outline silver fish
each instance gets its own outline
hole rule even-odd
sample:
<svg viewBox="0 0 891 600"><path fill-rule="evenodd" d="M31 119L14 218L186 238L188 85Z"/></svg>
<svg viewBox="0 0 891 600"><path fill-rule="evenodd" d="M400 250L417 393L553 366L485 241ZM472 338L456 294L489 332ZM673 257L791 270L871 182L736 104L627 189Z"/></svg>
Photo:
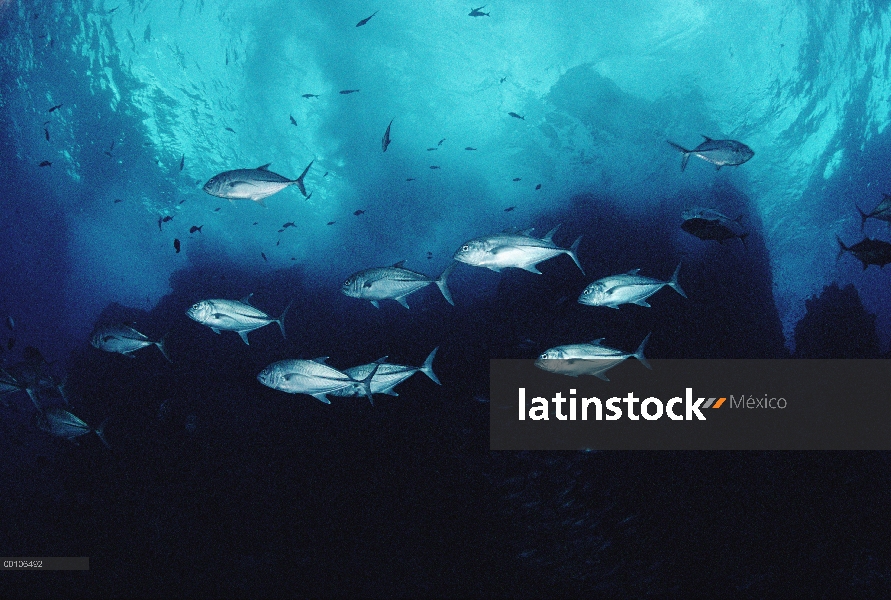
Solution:
<svg viewBox="0 0 891 600"><path fill-rule="evenodd" d="M399 395L392 389L407 379L417 372L421 372L428 376L435 384L442 385L433 371L432 362L439 347L433 349L424 362L420 367L416 367L386 363L386 356L375 362L346 369L342 372L359 381L363 380L376 368L376 372L370 383L371 393L376 395L381 393L395 396ZM331 394L338 396L356 396L363 393L361 386L354 386L350 388L344 388Z"/></svg>
<svg viewBox="0 0 891 600"><path fill-rule="evenodd" d="M247 199L258 202L265 206L264 199L291 185L297 185L303 195L308 197L303 180L314 161L312 161L297 179L292 180L268 170L270 162L255 169L240 169L223 172L213 177L203 186L203 190L211 195L232 200L237 199Z"/></svg>
<svg viewBox="0 0 891 600"><path fill-rule="evenodd" d="M749 147L742 143L734 140L715 140L703 135L704 141L693 150L689 150L673 142L667 141L670 145L683 154L681 169L683 172L691 154L715 165L717 170L724 166L736 166L744 163L753 157L754 153Z"/></svg>
<svg viewBox="0 0 891 600"><path fill-rule="evenodd" d="M327 394L359 385L366 396L373 402L370 384L377 369L376 364L364 379L358 380L343 372L324 363L328 357L320 357L312 360L296 359L278 361L268 366L259 373L257 378L260 383L268 387L288 393L310 395L324 403L330 404Z"/></svg>
<svg viewBox="0 0 891 600"><path fill-rule="evenodd" d="M106 447L111 448L104 435L105 421L95 430L82 420L73 414L57 406L42 409L38 414L37 423L38 428L55 436L72 441L76 438L94 431Z"/></svg>
<svg viewBox="0 0 891 600"><path fill-rule="evenodd" d="M406 308L409 308L405 297L418 290L432 283L436 284L447 301L454 306L454 302L447 286L447 278L456 265L452 261L437 279L433 279L423 274L412 271L403 267L406 261L402 260L389 267L370 268L353 274L342 284L342 292L348 296L368 300L379 309L379 300L388 299L396 300Z"/></svg>
<svg viewBox="0 0 891 600"><path fill-rule="evenodd" d="M497 272L509 267L520 268L536 274L542 273L536 268L539 263L561 254L568 254L584 275L584 270L578 259L577 250L582 237L577 238L570 248L559 248L553 241L553 235L558 230L559 224L539 240L527 232L513 233L502 233L474 239L466 242L454 255L455 260L474 266L485 267Z"/></svg>
<svg viewBox="0 0 891 600"><path fill-rule="evenodd" d="M603 306L618 309L620 304L635 304L645 307L651 307L645 300L663 287L668 286L675 290L683 297L687 297L678 282L678 276L681 264L679 264L670 280L664 281L638 275L639 269L634 269L625 274L610 276L598 280L588 285L578 298L579 303L591 306Z"/></svg>
<svg viewBox="0 0 891 600"><path fill-rule="evenodd" d="M649 333L641 343L635 353L630 354L602 345L603 337L586 344L577 344L558 346L547 350L535 361L535 366L546 371L576 377L580 375L593 375L605 381L610 381L604 374L609 369L630 357L635 357L648 368L652 368L643 353L644 347L650 336Z"/></svg>
<svg viewBox="0 0 891 600"><path fill-rule="evenodd" d="M168 361L172 362L166 350L164 337L157 341L152 340L131 327L124 325L102 325L96 327L91 336L91 344L96 348L104 351L117 353L134 358L132 352L151 345L156 345L163 355Z"/></svg>
<svg viewBox="0 0 891 600"><path fill-rule="evenodd" d="M274 318L249 304L252 293L240 301L221 299L211 299L198 302L189 309L186 314L195 321L207 326L215 333L219 334L221 330L236 331L246 344L249 344L247 334L271 323L277 323L281 329L282 335L286 338L284 323L284 319L293 301L286 307L279 318Z"/></svg>

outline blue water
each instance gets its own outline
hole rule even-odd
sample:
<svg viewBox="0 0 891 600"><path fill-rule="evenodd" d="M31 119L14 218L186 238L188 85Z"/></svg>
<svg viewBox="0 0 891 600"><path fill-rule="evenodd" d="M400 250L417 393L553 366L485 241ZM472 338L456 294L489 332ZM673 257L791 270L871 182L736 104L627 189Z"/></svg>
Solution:
<svg viewBox="0 0 891 600"><path fill-rule="evenodd" d="M1 554L93 557L88 578L13 579L21 596L70 594L74 580L87 595L271 595L284 588L304 595L587 595L691 597L692 591L790 598L793 590L847 597L887 588L890 574L878 554L887 529L877 510L887 502L887 459L874 454L496 453L488 452L488 359L533 357L550 346L604 337L612 347L632 349L652 330L647 357L883 357L891 338L887 273L838 252L837 235L849 246L868 236L891 241L888 224L870 218L862 232L856 205L868 212L890 191L891 7L885 2L550 1L488 4L479 18L456 2L213 2L209 0L47 3L0 0L1 300L4 368L22 363L25 347L39 348L56 373L66 372L73 411L93 425L108 418L109 453L93 435L76 446L38 431L27 395L4 396ZM436 277L465 240L511 228L547 231L559 223L558 246L584 235L578 254L587 276L563 255L541 264L542 275L509 269L501 273L459 265L448 281L457 306L449 306L433 285L408 297L410 311L389 300L378 308L339 293L343 280L357 270L396 263ZM419 375L398 387L399 397L320 402L263 388L255 375L273 360L327 356L339 369L379 358L418 366L436 345L439 387ZM596 278L633 269L666 280L680 261L686 300L667 289L651 298L652 308L599 309L576 304L579 291ZM250 347L229 331L218 336L185 316L186 308L205 298L241 298L251 292L255 305L275 316L293 299L284 341L274 325L250 334ZM292 186L258 203L211 197L201 186L220 171L261 166L295 179L311 160L306 199ZM150 347L131 359L90 348L89 335L97 321L129 322L154 339L166 333L172 364ZM702 241L681 230L681 213L694 205L741 217L747 243ZM756 152L746 164L718 169L694 156L682 173L680 156L666 141L695 147L703 136L743 141ZM787 557L797 555L801 587L792 587ZM391 145L382 153L381 137L392 119Z"/></svg>

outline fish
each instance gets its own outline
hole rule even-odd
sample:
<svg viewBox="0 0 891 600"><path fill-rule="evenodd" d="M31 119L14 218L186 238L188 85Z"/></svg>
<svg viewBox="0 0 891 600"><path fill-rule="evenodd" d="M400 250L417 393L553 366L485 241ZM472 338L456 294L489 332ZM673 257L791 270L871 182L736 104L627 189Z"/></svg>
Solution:
<svg viewBox="0 0 891 600"><path fill-rule="evenodd" d="M863 265L863 270L866 270L869 265L876 265L882 268L887 264L891 262L891 243L884 241L866 237L861 241L848 248L837 235L836 237L840 248L837 257L838 260L845 252L851 252Z"/></svg>
<svg viewBox="0 0 891 600"><path fill-rule="evenodd" d="M165 346L165 335L158 340L152 340L140 332L129 326L121 324L102 324L95 327L89 340L92 346L103 351L117 353L134 358L132 353L147 346L153 345L157 347L165 358L172 363Z"/></svg>
<svg viewBox="0 0 891 600"><path fill-rule="evenodd" d="M365 211L361 209L359 209L353 212L354 215L358 216L365 213Z"/></svg>
<svg viewBox="0 0 891 600"><path fill-rule="evenodd" d="M446 139L447 138L445 138L441 139L438 143L438 146L441 146Z"/></svg>
<svg viewBox="0 0 891 600"><path fill-rule="evenodd" d="M361 20L357 23L355 27L360 27L366 24L370 19L376 15L379 11L375 11L373 14L368 17Z"/></svg>
<svg viewBox="0 0 891 600"><path fill-rule="evenodd" d="M326 225L332 225L336 223L336 221L330 221L326 223L328 224Z"/></svg>
<svg viewBox="0 0 891 600"><path fill-rule="evenodd" d="M47 112L51 113L60 108L64 105L63 104L59 104L49 108Z"/></svg>
<svg viewBox="0 0 891 600"><path fill-rule="evenodd" d="M351 94L356 93L360 91L359 89L350 89L346 90L341 90L339 93L343 95Z"/></svg>
<svg viewBox="0 0 891 600"><path fill-rule="evenodd" d="M370 382L370 390L372 394L385 394L393 396L399 395L392 389L418 372L422 372L437 385L442 385L432 368L432 362L438 350L437 346L430 353L420 367L394 364L383 362L387 357L382 358L375 362L344 369L343 372L358 381L363 381L376 367L376 372ZM360 386L355 385L351 387L345 387L330 394L337 396L358 396L362 391Z"/></svg>
<svg viewBox="0 0 891 600"><path fill-rule="evenodd" d="M438 147L431 147L426 149L428 151L437 151L438 149Z"/></svg>
<svg viewBox="0 0 891 600"><path fill-rule="evenodd" d="M284 229L286 229L290 227L296 227L295 223L293 222L287 222L281 227Z"/></svg>
<svg viewBox="0 0 891 600"><path fill-rule="evenodd" d="M406 180L407 182L414 181L417 179L415 178L407 178Z"/></svg>
<svg viewBox="0 0 891 600"><path fill-rule="evenodd" d="M742 143L734 140L715 140L703 135L704 141L693 150L689 150L669 140L667 143L683 154L681 167L682 173L685 169L689 158L692 154L715 165L717 171L723 166L737 166L746 162L754 156L754 152L749 147Z"/></svg>
<svg viewBox="0 0 891 600"><path fill-rule="evenodd" d="M16 330L15 329L15 323L14 318L10 315L11 316L7 316L6 323L8 329L12 331Z"/></svg>
<svg viewBox="0 0 891 600"><path fill-rule="evenodd" d="M451 262L438 278L434 279L420 273L404 268L404 259L389 267L381 267L366 269L355 273L349 276L342 285L342 292L347 296L360 299L369 300L374 307L379 308L379 301L386 299L396 300L407 309L409 308L405 297L435 282L448 303L455 306L451 294L447 286L447 278L454 268L456 263Z"/></svg>
<svg viewBox="0 0 891 600"><path fill-rule="evenodd" d="M312 98L316 98L320 97L320 96L316 94L307 93L302 95L303 98L308 98L306 99Z"/></svg>
<svg viewBox="0 0 891 600"><path fill-rule="evenodd" d="M38 428L55 436L71 441L76 438L94 431L106 447L111 448L104 435L104 429L107 419L95 431L81 419L69 412L57 406L53 406L42 410L38 413L37 424Z"/></svg>
<svg viewBox="0 0 891 600"><path fill-rule="evenodd" d="M735 232L720 221L711 220L699 218L694 218L686 220L682 223L681 228L685 231L703 240L715 240L721 243L728 239L738 238L746 245L745 239L749 233L743 233L739 234Z"/></svg>
<svg viewBox="0 0 891 600"><path fill-rule="evenodd" d="M540 190L542 186L541 184L537 184L535 187L535 190Z"/></svg>
<svg viewBox="0 0 891 600"><path fill-rule="evenodd" d="M226 128L225 126L225 130L233 133L237 133L232 128L227 126Z"/></svg>
<svg viewBox="0 0 891 600"><path fill-rule="evenodd" d="M289 115L290 121L292 125L296 126L298 125L296 121L292 115Z"/></svg>
<svg viewBox="0 0 891 600"><path fill-rule="evenodd" d="M603 373L630 357L634 357L646 367L652 369L643 352L650 335L648 334L634 353L630 354L606 346L601 343L605 338L599 338L587 344L575 344L559 346L549 349L542 353L536 361L535 366L546 371L574 377L581 375L593 375L605 381L610 381Z"/></svg>
<svg viewBox="0 0 891 600"><path fill-rule="evenodd" d="M377 364L363 380L357 380L343 372L326 364L327 357L320 357L312 360L296 359L278 361L267 366L257 376L258 381L265 386L288 393L310 395L326 404L332 403L325 395L347 388L353 388L358 385L373 404L371 382L377 370Z"/></svg>
<svg viewBox="0 0 891 600"><path fill-rule="evenodd" d="M389 123L387 128L382 139L382 148L383 152L386 152L387 148L391 142L390 134L391 130L391 126L394 119L391 119L390 123Z"/></svg>
<svg viewBox="0 0 891 600"><path fill-rule="evenodd" d="M471 147L467 146L469 147L465 147L465 150L469 151L473 151L477 150L477 148Z"/></svg>
<svg viewBox="0 0 891 600"><path fill-rule="evenodd" d="M218 207L214 209L214 212L216 212L220 211L222 207Z"/></svg>
<svg viewBox="0 0 891 600"><path fill-rule="evenodd" d="M192 234L196 232L201 232L203 225L201 226L192 226L189 231L190 234Z"/></svg>
<svg viewBox="0 0 891 600"><path fill-rule="evenodd" d="M505 209L503 210L506 212L510 212L514 210L515 210L516 207L514 206L512 206Z"/></svg>
<svg viewBox="0 0 891 600"><path fill-rule="evenodd" d="M119 203L123 201L122 199L115 199L113 202L114 204Z"/></svg>
<svg viewBox="0 0 891 600"><path fill-rule="evenodd" d="M678 283L678 277L681 265L679 264L668 282L638 275L639 269L634 269L625 274L615 275L600 279L588 285L578 298L580 304L592 306L603 306L618 309L620 304L636 304L643 307L651 307L645 300L663 287L669 286L684 298L688 297Z"/></svg>
<svg viewBox="0 0 891 600"><path fill-rule="evenodd" d="M46 141L50 141L50 136L49 132L47 128L44 128L45 136Z"/></svg>
<svg viewBox="0 0 891 600"><path fill-rule="evenodd" d="M577 252L579 244L583 236L579 236L569 248L561 248L555 245L552 238L559 225L539 239L525 233L501 233L478 238L465 242L460 249L455 252L454 259L472 266L485 267L497 272L509 267L520 268L536 274L542 273L536 268L539 263L561 254L567 254L584 274L584 270L578 259Z"/></svg>
<svg viewBox="0 0 891 600"><path fill-rule="evenodd" d="M436 170L441 168L440 167L435 165L430 166L431 171L432 170Z"/></svg>
<svg viewBox="0 0 891 600"><path fill-rule="evenodd" d="M508 115L515 118L523 120L525 120L526 119L522 116L514 112L508 112Z"/></svg>
<svg viewBox="0 0 891 600"><path fill-rule="evenodd" d="M193 320L208 327L215 333L219 334L221 330L237 332L243 341L249 345L247 334L252 331L273 323L277 323L281 331L283 338L286 338L284 319L293 302L293 299L278 318L273 318L250 304L251 293L240 301L221 299L215 299L203 300L193 305L186 313Z"/></svg>
<svg viewBox="0 0 891 600"><path fill-rule="evenodd" d="M175 250L176 253L179 253L181 249L181 243L179 239L177 238L178 239L174 239L173 243Z"/></svg>
<svg viewBox="0 0 891 600"><path fill-rule="evenodd" d="M874 218L878 220L885 221L891 225L891 194L883 194L883 198L877 206L868 214L861 210L858 205L854 204L861 216L861 229L862 231L868 218Z"/></svg>
<svg viewBox="0 0 891 600"><path fill-rule="evenodd" d="M308 198L304 184L304 178L315 160L312 160L297 179L292 180L268 170L270 162L254 169L240 169L223 172L213 177L203 186L203 190L211 195L232 200L239 199L247 199L258 202L265 207L264 199L291 185L296 185L302 194Z"/></svg>
<svg viewBox="0 0 891 600"><path fill-rule="evenodd" d="M49 161L45 160L39 164L39 167L45 167L50 166L53 164Z"/></svg>
<svg viewBox="0 0 891 600"><path fill-rule="evenodd" d="M521 178L517 177L515 178L513 178L512 181L516 182L521 181Z"/></svg>
<svg viewBox="0 0 891 600"><path fill-rule="evenodd" d="M330 172L326 171L323 176L323 178L327 177L329 173Z"/></svg>
<svg viewBox="0 0 891 600"><path fill-rule="evenodd" d="M471 11L468 16L476 17L485 16L490 16L490 14L488 13L484 13L480 12L482 8L485 8L485 5L482 6L478 8L472 8Z"/></svg>
<svg viewBox="0 0 891 600"><path fill-rule="evenodd" d="M504 83L506 81L507 77L505 76L500 78L499 83Z"/></svg>
<svg viewBox="0 0 891 600"><path fill-rule="evenodd" d="M179 171L182 171L184 167L184 154L182 154L181 159L179 165Z"/></svg>
<svg viewBox="0 0 891 600"><path fill-rule="evenodd" d="M266 257L265 253L261 252L261 257L262 257L264 261L268 261L267 257Z"/></svg>

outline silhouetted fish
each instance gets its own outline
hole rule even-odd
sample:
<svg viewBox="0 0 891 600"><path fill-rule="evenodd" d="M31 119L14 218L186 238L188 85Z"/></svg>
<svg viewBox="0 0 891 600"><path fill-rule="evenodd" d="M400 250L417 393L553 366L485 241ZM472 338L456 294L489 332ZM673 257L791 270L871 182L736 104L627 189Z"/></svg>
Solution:
<svg viewBox="0 0 891 600"><path fill-rule="evenodd" d="M407 178L406 180L407 182L411 181L415 181L417 179L415 178Z"/></svg>
<svg viewBox="0 0 891 600"><path fill-rule="evenodd" d="M165 223L170 221L174 218L173 217L168 215L161 217L160 215L158 221L159 231L163 230L162 229L162 223Z"/></svg>
<svg viewBox="0 0 891 600"><path fill-rule="evenodd" d="M365 213L365 211L360 209L357 209L353 214L357 216L358 216Z"/></svg>
<svg viewBox="0 0 891 600"><path fill-rule="evenodd" d="M288 228L291 227L296 227L295 223L293 222L286 222L282 227L283 230Z"/></svg>
<svg viewBox="0 0 891 600"><path fill-rule="evenodd" d="M225 127L225 130L229 131L233 133L237 133L230 127Z"/></svg>
<svg viewBox="0 0 891 600"><path fill-rule="evenodd" d="M883 194L883 200L868 214L864 213L855 203L855 206L860 214L862 219L861 226L861 230L863 230L865 223L868 218L873 218L888 222L891 226L891 194Z"/></svg>
<svg viewBox="0 0 891 600"><path fill-rule="evenodd" d="M297 122L295 120L292 115L289 115L290 121L292 125L297 126Z"/></svg>
<svg viewBox="0 0 891 600"><path fill-rule="evenodd" d="M470 147L469 146L464 149L468 151L474 151L478 148Z"/></svg>
<svg viewBox="0 0 891 600"><path fill-rule="evenodd" d="M535 188L535 190L540 190L542 186L540 185L542 184L537 184Z"/></svg>
<svg viewBox="0 0 891 600"><path fill-rule="evenodd" d="M376 15L379 11L375 11L373 14L368 17L361 20L356 24L356 27L359 27L365 25L372 17Z"/></svg>
<svg viewBox="0 0 891 600"><path fill-rule="evenodd" d="M740 231L739 219L735 220L731 220L724 217L707 218L711 213L702 213L698 215L688 218L682 223L681 228L685 231L703 240L715 240L721 243L728 239L739 238L747 248L745 240L749 233ZM718 215L721 213L714 213Z"/></svg>
<svg viewBox="0 0 891 600"><path fill-rule="evenodd" d="M51 113L60 108L64 105L63 104L59 104L50 108L47 112Z"/></svg>
<svg viewBox="0 0 891 600"><path fill-rule="evenodd" d="M184 154L182 154L179 166L179 170L182 171L184 167Z"/></svg>
<svg viewBox="0 0 891 600"><path fill-rule="evenodd" d="M425 149L428 151L435 151L439 149L436 147L432 147Z"/></svg>
<svg viewBox="0 0 891 600"><path fill-rule="evenodd" d="M512 181L516 182L521 180L521 178L517 177L515 179L514 177Z"/></svg>
<svg viewBox="0 0 891 600"><path fill-rule="evenodd" d="M441 146L442 144L446 139L447 138L445 138L441 139L438 143L438 146Z"/></svg>
<svg viewBox="0 0 891 600"><path fill-rule="evenodd" d="M851 252L856 258L862 262L864 271L871 264L876 265L882 268L887 264L891 262L891 243L867 237L850 247L845 246L839 237L836 236L840 248L837 258L839 258L847 251Z"/></svg>
<svg viewBox="0 0 891 600"><path fill-rule="evenodd" d="M688 150L673 142L667 141L670 145L683 154L681 170L684 171L691 154L715 165L717 170L724 166L737 166L747 161L753 157L754 153L749 147L742 143L734 140L715 140L703 135L704 141L693 150Z"/></svg>
<svg viewBox="0 0 891 600"><path fill-rule="evenodd" d="M309 99L310 98L318 98L319 96L320 95L307 93L308 94L303 94L302 97L305 98Z"/></svg>
<svg viewBox="0 0 891 600"><path fill-rule="evenodd" d="M520 116L519 114L512 112L508 112L509 116L513 117L518 119L525 120L523 116Z"/></svg>
<svg viewBox="0 0 891 600"><path fill-rule="evenodd" d="M179 253L181 248L181 244L179 239L174 239L173 246L174 244L175 252Z"/></svg>
<svg viewBox="0 0 891 600"><path fill-rule="evenodd" d="M49 161L45 161L47 160L43 161L39 164L40 167L44 167L51 166L52 163Z"/></svg>
<svg viewBox="0 0 891 600"><path fill-rule="evenodd" d="M326 223L328 224L326 225L332 225L336 223L336 221L330 221Z"/></svg>
<svg viewBox="0 0 891 600"><path fill-rule="evenodd" d="M15 330L15 322L12 316L10 315L11 316L7 316L6 323L8 329L12 331Z"/></svg>
<svg viewBox="0 0 891 600"><path fill-rule="evenodd" d="M351 89L347 90L341 90L339 93L343 95L345 95L359 92L361 90L357 89Z"/></svg>
<svg viewBox="0 0 891 600"><path fill-rule="evenodd" d="M435 165L431 165L430 168L431 169L433 170L440 169L440 167Z"/></svg>
<svg viewBox="0 0 891 600"><path fill-rule="evenodd" d="M214 212L216 212L220 211L222 207L218 207L214 209Z"/></svg>
<svg viewBox="0 0 891 600"><path fill-rule="evenodd" d="M503 210L506 212L510 212L514 210L515 210L516 207L514 206L512 206L505 209Z"/></svg>
<svg viewBox="0 0 891 600"><path fill-rule="evenodd" d="M47 128L44 128L45 136L46 141L50 141L50 136L49 132Z"/></svg>
<svg viewBox="0 0 891 600"><path fill-rule="evenodd" d="M204 225L200 226L192 226L189 231L191 235L192 234L196 232L200 232L202 230L203 226Z"/></svg>
<svg viewBox="0 0 891 600"><path fill-rule="evenodd" d="M485 5L482 6L478 8L472 8L471 13L470 11L469 16L476 17L486 16L490 16L489 13L484 13L480 12L482 8L485 8Z"/></svg>
<svg viewBox="0 0 891 600"><path fill-rule="evenodd" d="M122 199L116 199L112 202L114 203L118 203L122 202Z"/></svg>
<svg viewBox="0 0 891 600"><path fill-rule="evenodd" d="M382 148L383 152L386 152L387 148L391 142L390 134L391 130L391 126L394 119L391 119L391 121L388 125L382 139Z"/></svg>
<svg viewBox="0 0 891 600"><path fill-rule="evenodd" d="M264 261L268 261L267 257L266 257L265 253L261 252L261 257L262 257Z"/></svg>
<svg viewBox="0 0 891 600"><path fill-rule="evenodd" d="M156 345L162 354L168 361L172 362L166 350L164 336L156 342L129 326L117 324L96 325L90 337L90 344L98 349L108 352L119 353L134 359L132 353L147 346Z"/></svg>

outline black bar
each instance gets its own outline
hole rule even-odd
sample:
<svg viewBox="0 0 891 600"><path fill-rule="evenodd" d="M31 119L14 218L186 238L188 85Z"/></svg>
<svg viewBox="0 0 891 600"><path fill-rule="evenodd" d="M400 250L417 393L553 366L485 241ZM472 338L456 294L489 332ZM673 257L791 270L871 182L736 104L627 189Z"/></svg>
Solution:
<svg viewBox="0 0 891 600"><path fill-rule="evenodd" d="M40 571L77 570L89 570L89 557L9 557L7 558L0 558L0 569L5 571L20 570Z"/></svg>

